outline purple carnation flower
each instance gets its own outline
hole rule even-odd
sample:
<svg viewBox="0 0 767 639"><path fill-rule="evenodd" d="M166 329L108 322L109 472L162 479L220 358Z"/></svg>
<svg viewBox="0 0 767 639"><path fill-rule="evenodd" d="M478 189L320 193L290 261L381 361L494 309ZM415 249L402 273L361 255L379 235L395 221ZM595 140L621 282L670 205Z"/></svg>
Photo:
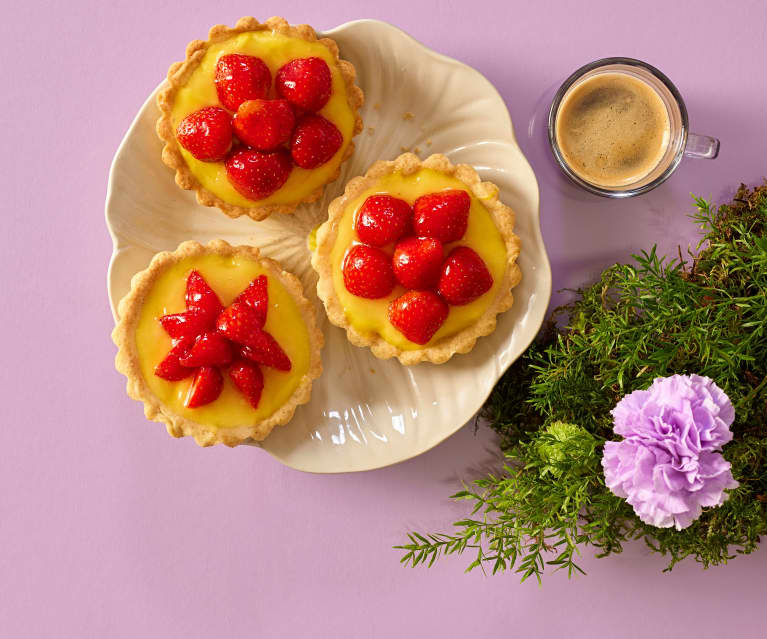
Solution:
<svg viewBox="0 0 767 639"><path fill-rule="evenodd" d="M720 505L729 497L724 491L738 486L731 473L731 467L718 450L733 438L729 428L734 419L734 409L727 395L708 377L675 375L670 377L655 379L649 389L636 391L624 397L613 410L614 432L625 437L621 442L606 442L602 462L607 487L616 495L626 499L643 522L659 527L675 527L679 530L687 527L700 516L702 507Z"/></svg>

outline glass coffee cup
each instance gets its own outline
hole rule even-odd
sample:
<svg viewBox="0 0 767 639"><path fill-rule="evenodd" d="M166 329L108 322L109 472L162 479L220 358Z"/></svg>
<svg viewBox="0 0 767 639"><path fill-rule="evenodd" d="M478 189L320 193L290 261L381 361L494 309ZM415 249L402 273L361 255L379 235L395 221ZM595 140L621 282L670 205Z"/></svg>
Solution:
<svg viewBox="0 0 767 639"><path fill-rule="evenodd" d="M684 157L714 159L718 155L720 143L716 138L689 133L687 108L678 90L666 76L653 66L632 58L614 57L595 61L580 68L567 78L555 94L548 113L548 137L551 150L562 171L575 183L592 193L605 197L624 198L642 194L658 186L670 177Z"/></svg>

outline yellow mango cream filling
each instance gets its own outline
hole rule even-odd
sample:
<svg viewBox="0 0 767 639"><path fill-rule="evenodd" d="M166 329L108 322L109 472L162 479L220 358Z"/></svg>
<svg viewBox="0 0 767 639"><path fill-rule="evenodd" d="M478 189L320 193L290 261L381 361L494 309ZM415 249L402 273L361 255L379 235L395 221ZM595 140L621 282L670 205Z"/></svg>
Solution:
<svg viewBox="0 0 767 639"><path fill-rule="evenodd" d="M223 55L236 53L258 57L269 67L272 77L272 86L268 98L275 98L274 79L279 68L293 59L311 57L323 58L330 68L332 79L332 93L327 103L318 113L333 123L343 135L343 143L335 155L326 163L314 169L309 170L294 166L286 183L278 191L261 200L250 200L238 193L228 180L223 162L204 162L196 159L179 144L180 150L189 168L204 188L230 204L246 207L297 203L325 184L334 175L342 161L353 135L355 116L348 102L345 82L330 51L321 43L307 41L268 31L242 33L226 41L210 45L199 65L176 95L171 115L174 131L184 117L206 106L220 106L214 80L218 59Z"/></svg>
<svg viewBox="0 0 767 639"><path fill-rule="evenodd" d="M310 367L310 344L308 331L296 303L291 295L274 276L256 262L241 256L206 255L182 260L165 271L157 280L144 301L136 332L136 341L141 371L146 382L158 399L176 413L195 422L219 428L226 428L254 424L266 419L288 400ZM184 402L193 377L175 382L166 381L154 374L154 369L165 357L172 346L171 340L157 319L162 315L186 311L185 296L187 276L195 269L201 274L216 293L224 306L229 305L239 293L243 291L253 279L262 274L267 274L269 303L265 328L277 341L291 360L292 369L287 373L262 365L264 387L258 408L254 409L241 392L232 383L226 370L222 369L224 385L221 395L212 403L193 409L185 408Z"/></svg>
<svg viewBox="0 0 767 639"><path fill-rule="evenodd" d="M403 350L413 350L427 347L459 332L479 319L496 296L505 272L507 256L505 244L489 212L479 199L460 180L435 170L423 168L412 174L405 176L395 173L383 177L374 185L348 204L339 225L337 238L331 253L331 258L334 287L344 309L347 320L359 332L365 334L377 334L391 344ZM379 299L366 299L351 294L344 285L342 269L343 260L349 248L359 242L354 227L357 212L367 197L376 194L387 194L404 200L412 205L419 196L449 189L460 189L468 192L471 197L471 202L467 232L459 241L445 245L445 258L455 246L469 246L481 256L493 278L493 287L479 298L464 306L451 306L446 321L425 346L410 341L389 322L387 311L390 302L405 292L405 288L398 284L389 296Z"/></svg>

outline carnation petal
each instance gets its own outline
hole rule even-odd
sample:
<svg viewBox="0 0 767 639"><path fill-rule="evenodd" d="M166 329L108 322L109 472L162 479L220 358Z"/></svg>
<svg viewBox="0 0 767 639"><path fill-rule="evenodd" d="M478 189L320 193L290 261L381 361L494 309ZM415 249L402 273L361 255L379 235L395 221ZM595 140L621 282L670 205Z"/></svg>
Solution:
<svg viewBox="0 0 767 639"><path fill-rule="evenodd" d="M650 393L644 390L637 390L623 397L613 409L611 413L614 419L614 432L620 435L627 436L634 433L639 424L643 406Z"/></svg>

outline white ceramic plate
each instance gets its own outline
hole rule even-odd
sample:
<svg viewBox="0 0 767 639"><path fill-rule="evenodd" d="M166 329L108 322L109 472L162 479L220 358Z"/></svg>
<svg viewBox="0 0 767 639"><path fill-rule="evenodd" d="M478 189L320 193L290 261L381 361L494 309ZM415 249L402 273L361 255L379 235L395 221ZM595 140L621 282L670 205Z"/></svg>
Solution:
<svg viewBox="0 0 767 639"><path fill-rule="evenodd" d="M354 64L367 101L362 113L366 129L356 138L356 154L345 164L340 179L328 187L322 200L302 207L292 216L274 216L261 223L242 218L233 221L216 209L199 206L192 195L176 187L172 173L160 160L161 144L153 129L158 116L154 93L147 99L120 145L111 168L105 215L115 246L108 273L108 290L113 312L130 285L130 277L147 266L154 252L175 249L180 242L191 239L205 242L218 237L234 244L254 244L299 276L325 318L314 291L316 282L306 243L308 232L326 217L327 206L351 177L362 174L376 159L393 159L406 147L425 157L434 152L445 153L453 162L473 164L483 178L499 185L502 199L515 210L522 250L519 262L524 277L515 290L515 306L500 317L496 332L480 340L472 351L438 366L426 363L404 368L395 360L382 361L347 342L344 331L322 321L326 339L323 376L314 383L311 402L299 408L289 425L277 428L260 446L284 464L305 471L325 473L374 469L411 458L435 446L472 418L504 371L529 345L543 321L551 293L551 273L539 227L539 194L535 176L515 141L509 114L498 92L479 72L428 49L397 28L374 20L349 22L326 33L340 45L342 56Z"/></svg>

